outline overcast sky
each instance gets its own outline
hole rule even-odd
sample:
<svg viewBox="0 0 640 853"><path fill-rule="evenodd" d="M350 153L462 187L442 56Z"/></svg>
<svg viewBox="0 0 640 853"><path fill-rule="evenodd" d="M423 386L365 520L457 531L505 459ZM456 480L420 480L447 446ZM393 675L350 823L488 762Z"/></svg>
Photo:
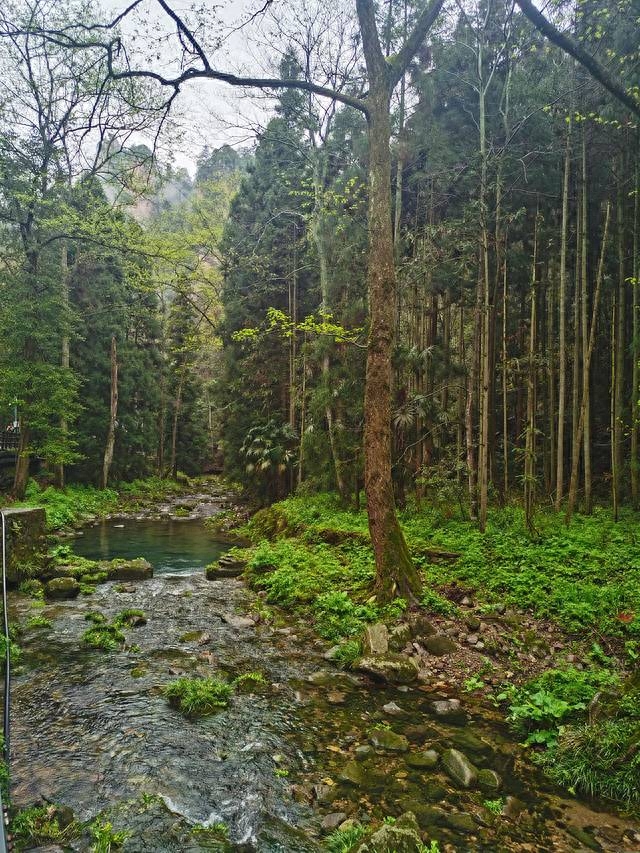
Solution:
<svg viewBox="0 0 640 853"><path fill-rule="evenodd" d="M164 142L163 155L167 155L170 147L177 166L185 166L193 175L196 156L205 144L215 148L227 143L237 146L252 145L255 127L267 121L269 105L265 100L248 95L237 89L210 81L199 81L184 88L176 104L182 130L180 138ZM259 69L266 71L260 48L249 44L245 29L237 29L254 13L264 7L264 0L222 0L221 6L207 1L202 4L204 8L217 6L218 23L211 25L204 37L211 40L224 36L225 41L221 49L216 52L217 67L236 72ZM142 14L121 25L123 34L130 39L136 29L151 32L154 24L159 26L169 20L154 0L145 0ZM132 0L97 0L110 18L126 9ZM158 65L168 69L175 55L165 44ZM172 6L182 15L195 5L186 0L177 0ZM252 23L251 32L261 29Z"/></svg>

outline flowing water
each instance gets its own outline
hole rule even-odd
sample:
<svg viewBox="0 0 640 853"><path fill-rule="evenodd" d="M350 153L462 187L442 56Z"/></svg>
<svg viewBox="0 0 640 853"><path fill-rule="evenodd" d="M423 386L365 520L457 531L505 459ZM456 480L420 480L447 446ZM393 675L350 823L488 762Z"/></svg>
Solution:
<svg viewBox="0 0 640 853"><path fill-rule="evenodd" d="M259 599L236 579L207 582L201 568L225 549L194 522L144 522L117 527L114 522L87 530L75 548L90 557L144 555L157 565L153 580L124 584L104 583L90 596L46 606L41 612L53 627L28 629L21 642L23 671L14 679L12 789L14 803L21 807L43 800L69 805L83 821L105 812L114 825L132 832L123 849L128 853L215 850L191 831L194 824L227 823L233 850L297 853L325 850L319 823L328 812L340 812L365 820L414 808L446 851L525 851L634 850L633 822L557 794L525 762L498 719L471 707L455 724L434 718L430 702L440 694L424 686L395 690L378 688L336 669L322 657L325 647L300 623L275 626L245 618L258 612ZM381 721L429 746L457 746L472 756L477 766L495 769L503 778L507 816L493 816L482 803L487 795L455 789L440 771L411 768L404 756L376 751L361 763L366 779L356 786L339 780L357 745L366 743L372 727ZM161 689L179 675L224 675L231 678L248 671L261 671L268 684L254 694L234 696L227 709L204 719L188 720L167 704ZM126 630L126 649L109 653L86 649L81 642L87 612L98 609L111 618L124 608L143 608L148 624ZM33 605L28 599L15 594L13 618L25 623ZM585 826L596 834L603 848L585 846L593 836L579 835ZM393 700L401 713L391 717L382 707ZM88 838L73 843L74 850L89 850Z"/></svg>

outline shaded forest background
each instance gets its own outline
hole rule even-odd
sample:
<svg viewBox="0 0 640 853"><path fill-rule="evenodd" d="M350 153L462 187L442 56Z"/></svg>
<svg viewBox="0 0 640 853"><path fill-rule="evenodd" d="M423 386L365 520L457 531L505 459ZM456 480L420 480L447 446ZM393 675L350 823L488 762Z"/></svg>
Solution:
<svg viewBox="0 0 640 853"><path fill-rule="evenodd" d="M209 470L219 465L262 503L296 492L335 490L357 506L363 483L363 404L367 316L367 141L364 115L301 91L284 91L251 150L203 149L192 177L135 137L159 131L152 100L146 113L132 113L137 80L105 92L98 84L98 59L16 32L0 42L6 81L0 103L0 410L8 426L18 406L23 460L38 457L46 478L90 483ZM395 316L393 432L393 473L396 502L431 500L484 522L488 503L521 500L532 529L537 505L589 512L596 501L636 507L640 496L638 459L640 223L637 120L569 57L548 43L510 3L452 4L412 62L392 102L394 254L399 285ZM323 45L333 86L358 95L363 83L360 44L346 22L339 51L328 19L311 5L299 4L296 33L283 27L268 49L282 76L306 79ZM638 94L638 2L588 2L558 7L558 20ZM391 2L378 10L387 56L399 51L420 8L409 2ZM30 0L9 9L13 18L55 15L51 4ZM98 109L105 120L89 134L87 117ZM55 4L60 20L78 13L72 4ZM18 492L26 487L28 464L16 481Z"/></svg>

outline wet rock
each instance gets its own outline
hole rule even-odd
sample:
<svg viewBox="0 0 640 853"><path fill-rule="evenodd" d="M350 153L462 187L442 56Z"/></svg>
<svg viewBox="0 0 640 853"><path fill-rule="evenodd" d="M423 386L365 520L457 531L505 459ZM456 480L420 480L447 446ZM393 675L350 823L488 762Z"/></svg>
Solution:
<svg viewBox="0 0 640 853"><path fill-rule="evenodd" d="M392 825L384 825L359 845L356 849L359 853L419 853L424 849L420 835L419 825L414 814L409 812L404 814Z"/></svg>
<svg viewBox="0 0 640 853"><path fill-rule="evenodd" d="M437 629L430 620L423 616L418 616L415 621L413 627L413 633L415 638L421 641L426 638L437 634Z"/></svg>
<svg viewBox="0 0 640 853"><path fill-rule="evenodd" d="M457 649L457 645L449 638L443 635L436 634L434 636L423 638L421 642L426 651L435 656L439 657L453 652Z"/></svg>
<svg viewBox="0 0 640 853"><path fill-rule="evenodd" d="M447 749L442 754L442 762L450 778L459 786L465 788L469 788L475 785L478 776L478 772L476 768L468 758L461 751L454 749Z"/></svg>
<svg viewBox="0 0 640 853"><path fill-rule="evenodd" d="M389 650L396 652L400 652L411 642L412 636L411 627L406 623L401 623L394 626L389 633Z"/></svg>
<svg viewBox="0 0 640 853"><path fill-rule="evenodd" d="M247 617L240 616L233 614L222 614L223 621L231 627L237 629L255 627L255 624L253 620Z"/></svg>
<svg viewBox="0 0 640 853"><path fill-rule="evenodd" d="M398 654L389 653L381 656L365 656L356 661L354 668L371 676L376 679L386 681L393 684L406 684L416 680L418 673L418 665L414 659Z"/></svg>
<svg viewBox="0 0 640 853"><path fill-rule="evenodd" d="M56 600L71 599L75 598L79 595L80 589L80 584L75 578L69 577L59 577L48 581L45 585L45 594L47 598Z"/></svg>
<svg viewBox="0 0 640 853"><path fill-rule="evenodd" d="M404 728L404 733L408 740L414 743L423 744L428 739L435 736L438 736L438 732L433 727L425 725L411 725Z"/></svg>
<svg viewBox="0 0 640 853"><path fill-rule="evenodd" d="M447 791L443 785L434 779L427 779L421 787L422 798L429 802L440 802L446 799L447 795Z"/></svg>
<svg viewBox="0 0 640 853"><path fill-rule="evenodd" d="M217 562L211 564L206 567L206 576L208 580L215 580L221 578L238 577L243 573L247 565L247 561L237 556L231 555L223 555Z"/></svg>
<svg viewBox="0 0 640 853"><path fill-rule="evenodd" d="M373 756L375 752L374 748L369 744L363 744L358 746L355 750L355 754L356 760L362 761L367 759Z"/></svg>
<svg viewBox="0 0 640 853"><path fill-rule="evenodd" d="M319 670L309 675L308 680L311 684L322 687L331 688L337 690L342 690L352 685L354 681L345 673L333 670Z"/></svg>
<svg viewBox="0 0 640 853"><path fill-rule="evenodd" d="M404 797L398 800L398 807L404 810L409 811L415 815L420 828L423 830L427 830L435 826L442 825L444 821L445 814L444 810L438 807L426 805L419 800Z"/></svg>
<svg viewBox="0 0 640 853"><path fill-rule="evenodd" d="M393 716L397 716L404 715L406 712L399 706L394 702L389 702L382 707L382 710L387 714Z"/></svg>
<svg viewBox="0 0 640 853"><path fill-rule="evenodd" d="M340 772L338 777L339 781L348 784L363 788L369 787L369 778L366 770L362 764L352 760L348 762L344 766Z"/></svg>
<svg viewBox="0 0 640 853"><path fill-rule="evenodd" d="M371 743L376 749L380 749L391 752L404 752L408 751L409 746L407 738L403 735L399 734L387 729L374 729L371 733L369 738Z"/></svg>
<svg viewBox="0 0 640 853"><path fill-rule="evenodd" d="M417 769L429 769L434 767L437 765L439 758L438 753L434 750L427 750L422 752L409 754L405 759L408 766Z"/></svg>
<svg viewBox="0 0 640 853"><path fill-rule="evenodd" d="M455 725L463 726L468 723L468 718L465 712L461 708L459 699L452 698L445 700L437 700L431 703L432 710L435 715L444 721L451 723Z"/></svg>
<svg viewBox="0 0 640 853"><path fill-rule="evenodd" d="M444 820L445 825L456 832L468 834L477 831L478 827L472 815L464 812L458 812L454 813L446 813Z"/></svg>
<svg viewBox="0 0 640 853"><path fill-rule="evenodd" d="M327 804L332 802L336 799L337 793L335 786L324 783L318 783L313 786L313 794L317 803L322 804Z"/></svg>
<svg viewBox="0 0 640 853"><path fill-rule="evenodd" d="M341 705L345 704L346 700L346 694L341 691L330 691L327 695L327 700L329 704L336 705Z"/></svg>
<svg viewBox="0 0 640 853"><path fill-rule="evenodd" d="M450 739L454 746L463 751L470 751L479 754L487 754L493 752L493 748L491 744L475 735L470 729L464 729L454 733Z"/></svg>
<svg viewBox="0 0 640 853"><path fill-rule="evenodd" d="M116 581L144 580L153 577L153 568L151 564L143 558L137 558L133 560L123 560L115 559L109 562L99 564L100 569L107 571L109 581Z"/></svg>
<svg viewBox="0 0 640 853"><path fill-rule="evenodd" d="M578 841L585 847L590 850L598 851L602 851L602 847L591 834L582 828L568 825L567 828L567 833Z"/></svg>
<svg viewBox="0 0 640 853"><path fill-rule="evenodd" d="M389 636L387 626L382 623L376 623L371 625L366 626L363 638L363 649L365 656L374 655L385 655L389 649Z"/></svg>
<svg viewBox="0 0 640 853"><path fill-rule="evenodd" d="M502 786L502 780L499 774L490 769L483 769L478 772L477 783L478 787L484 792L488 794L492 794L498 792Z"/></svg>
<svg viewBox="0 0 640 853"><path fill-rule="evenodd" d="M521 800L513 796L507 796L505 804L502 813L505 817L516 818L520 815L528 810L527 805Z"/></svg>
<svg viewBox="0 0 640 853"><path fill-rule="evenodd" d="M321 827L324 832L330 832L338 828L347 818L347 814L344 812L334 812L325 816L322 822Z"/></svg>

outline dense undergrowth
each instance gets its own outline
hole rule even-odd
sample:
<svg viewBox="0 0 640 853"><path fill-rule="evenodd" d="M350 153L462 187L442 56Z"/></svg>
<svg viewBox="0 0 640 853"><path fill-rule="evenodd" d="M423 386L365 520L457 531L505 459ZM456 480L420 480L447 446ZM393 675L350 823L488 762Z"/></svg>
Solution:
<svg viewBox="0 0 640 853"><path fill-rule="evenodd" d="M489 697L503 707L514 730L533 751L536 759L554 780L573 791L611 798L635 807L640 801L640 689L631 676L640 659L640 534L635 513L626 512L616 524L607 510L599 509L591 516L578 516L568 528L557 514L538 514L536 535L530 534L520 507L493 510L484 536L471 521L428 507L403 511L401 519L412 556L422 571L425 587L422 604L429 612L455 616L461 596L468 593L481 607L499 603L560 625L569 640L590 648L588 666L580 668L562 662L525 684L506 684ZM319 634L338 645L337 659L348 665L360 654L359 638L367 622L397 618L407 605L402 601L381 609L371 595L374 567L365 512L346 511L331 494L287 499L257 513L241 531L253 541L247 576L255 587L266 591L268 602L291 608L312 619Z"/></svg>
<svg viewBox="0 0 640 853"><path fill-rule="evenodd" d="M135 480L129 483L120 483L115 488L100 489L87 485L69 485L62 489L51 486L42 487L35 480L31 480L28 485L25 500L13 505L17 507L44 507L46 513L48 529L52 531L75 525L90 517L98 517L117 512L134 512L145 507L152 506L168 496L181 493L198 482L184 479L180 481L155 477L142 480Z"/></svg>

